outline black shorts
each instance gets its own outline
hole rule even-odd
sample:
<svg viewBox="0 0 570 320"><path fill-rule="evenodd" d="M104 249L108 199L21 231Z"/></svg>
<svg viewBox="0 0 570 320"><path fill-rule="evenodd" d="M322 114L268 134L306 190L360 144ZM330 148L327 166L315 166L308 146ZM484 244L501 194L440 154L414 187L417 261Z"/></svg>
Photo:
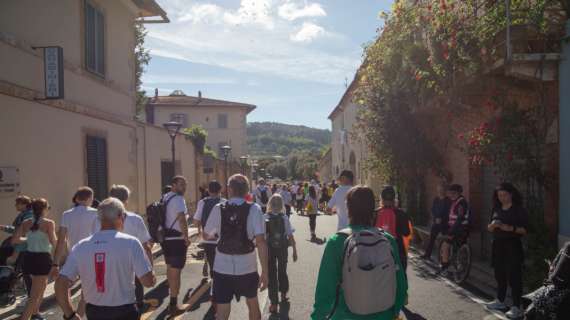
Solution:
<svg viewBox="0 0 570 320"><path fill-rule="evenodd" d="M248 299L256 298L257 296L259 280L259 276L257 272L243 275L228 275L214 272L213 283L213 288L214 302L220 304L229 304L234 296L242 296Z"/></svg>
<svg viewBox="0 0 570 320"><path fill-rule="evenodd" d="M52 265L53 261L50 253L46 253L24 252L23 269L24 274L27 274L37 276L47 276L50 272Z"/></svg>
<svg viewBox="0 0 570 320"><path fill-rule="evenodd" d="M140 319L140 314L138 309L136 305L134 304L113 307L101 306L97 306L90 304L86 304L86 318L89 320L136 320Z"/></svg>
<svg viewBox="0 0 570 320"><path fill-rule="evenodd" d="M161 245L163 251L165 262L167 265L173 268L180 269L184 268L186 263L187 255L187 247L184 240L165 240Z"/></svg>

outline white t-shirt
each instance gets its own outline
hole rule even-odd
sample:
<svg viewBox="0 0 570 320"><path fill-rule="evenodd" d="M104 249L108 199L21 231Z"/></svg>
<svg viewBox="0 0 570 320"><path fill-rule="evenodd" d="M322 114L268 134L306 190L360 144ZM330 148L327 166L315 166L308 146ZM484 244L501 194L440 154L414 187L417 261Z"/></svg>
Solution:
<svg viewBox="0 0 570 320"><path fill-rule="evenodd" d="M293 185L291 188L291 193L293 194L297 194L299 187L298 185Z"/></svg>
<svg viewBox="0 0 570 320"><path fill-rule="evenodd" d="M60 226L66 229L68 238L68 248L71 249L80 241L94 234L97 229L98 214L96 209L89 207L79 205L63 213Z"/></svg>
<svg viewBox="0 0 570 320"><path fill-rule="evenodd" d="M222 274L231 275L242 275L257 272L257 261L255 249L253 252L243 255L228 255L217 251L214 264L214 271ZM252 204L249 213L247 221L247 232L250 239L254 239L257 235L265 235L265 223L263 214L258 204ZM221 223L221 214L220 203L214 207L204 228L204 232L211 236L220 235ZM228 201L229 204L239 205L243 204L245 200L240 198L233 198Z"/></svg>
<svg viewBox="0 0 570 320"><path fill-rule="evenodd" d="M255 199L257 200L255 202L259 205L263 207L265 207L268 205L262 203L261 194L262 196L262 190L266 190L267 198L268 199L272 196L272 192L270 188L266 185L263 186L261 185L254 190Z"/></svg>
<svg viewBox="0 0 570 320"><path fill-rule="evenodd" d="M140 242L133 236L113 230L104 230L96 233L92 236L81 241L73 248L61 271L62 275L73 281L80 277L83 292L86 302L98 306L118 306L135 303L135 276L140 278L152 270L150 263Z"/></svg>
<svg viewBox="0 0 570 320"><path fill-rule="evenodd" d="M136 213L130 212L126 212L126 218L124 222L124 227L123 232L132 236L136 238L143 244L151 240L151 237L142 217Z"/></svg>
<svg viewBox="0 0 570 320"><path fill-rule="evenodd" d="M338 218L338 222L337 231L348 227L349 222L348 217L348 211L346 203L346 195L353 186L346 186L344 185L337 188L333 194L331 199L328 203L328 208L332 209L336 208Z"/></svg>
<svg viewBox="0 0 570 320"><path fill-rule="evenodd" d="M195 220L201 221L203 213L203 211L205 203L205 199L202 199L198 202L196 211L193 218ZM217 244L217 240L209 240L203 239L199 242L201 243L210 244ZM226 200L221 198L220 197L221 201L225 201ZM206 226L202 226L203 229ZM205 236L203 233L203 237Z"/></svg>
<svg viewBox="0 0 570 320"><path fill-rule="evenodd" d="M285 205L291 205L292 199L292 197L291 192L290 192L287 190L282 190L281 189L280 194L282 197Z"/></svg>
<svg viewBox="0 0 570 320"><path fill-rule="evenodd" d="M284 221L285 231L286 235L288 236L292 236L295 231L295 230L291 223L289 218L286 214L282 214L282 217ZM265 214L264 215L264 219L270 219L270 216L275 215L272 213L267 213Z"/></svg>
<svg viewBox="0 0 570 320"><path fill-rule="evenodd" d="M180 232L182 232L179 222L175 222L178 217L178 213L184 213L186 219L188 219L188 211L184 197L176 194L174 192L170 192L163 196L163 201L167 201L169 199L174 196L169 202L167 207L166 214L166 219L165 224L167 228L171 228ZM166 240L183 239L182 237L167 237Z"/></svg>

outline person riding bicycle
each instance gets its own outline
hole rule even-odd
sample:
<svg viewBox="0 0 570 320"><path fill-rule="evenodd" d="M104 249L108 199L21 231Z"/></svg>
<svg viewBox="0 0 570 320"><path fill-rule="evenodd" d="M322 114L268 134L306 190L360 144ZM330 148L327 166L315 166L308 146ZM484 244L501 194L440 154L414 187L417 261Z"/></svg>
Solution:
<svg viewBox="0 0 570 320"><path fill-rule="evenodd" d="M448 223L448 230L447 237L442 244L441 251L441 267L440 274L445 275L449 266L450 249L456 242L464 241L468 238L470 219L470 211L468 203L463 194L463 189L461 185L457 184L453 184L448 187L448 196L452 202L450 209Z"/></svg>

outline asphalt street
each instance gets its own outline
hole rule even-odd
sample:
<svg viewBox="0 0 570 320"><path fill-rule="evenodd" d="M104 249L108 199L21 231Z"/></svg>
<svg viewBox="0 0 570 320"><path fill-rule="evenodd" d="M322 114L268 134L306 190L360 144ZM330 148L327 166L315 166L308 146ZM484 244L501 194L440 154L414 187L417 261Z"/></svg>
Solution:
<svg viewBox="0 0 570 320"><path fill-rule="evenodd" d="M475 292L460 288L448 281L435 276L435 271L424 264L412 254L408 271L409 287L409 303L405 311L406 318L412 320L434 319L439 320L455 320L459 319L470 320L483 320L505 319L499 315L494 315L485 310L481 303L489 298ZM277 316L270 316L268 311L267 291L260 293L260 303L263 309L264 319L309 319L312 308L313 298L320 261L324 248L324 243L316 243L309 240L309 233L308 218L294 215L291 219L294 226L299 255L299 261L295 263L290 259L288 266L288 270L290 282L290 304L282 306L281 314ZM151 308L143 315L142 319L166 319L166 307L168 303L168 290L166 282L164 261L160 258L155 263L159 283L156 288L147 291L146 298L156 303L157 308ZM189 252L188 263L183 272L181 292L186 295L186 300L191 293L202 281L203 261L194 256L198 249L194 243ZM337 220L336 216L320 215L317 220L317 236L322 240L335 232ZM203 296L200 304L194 305L194 309L176 319L212 319L208 316L209 304L207 296ZM245 302L242 298L240 302L233 301L231 319L239 320L248 319ZM58 308L52 303L47 303L44 315L49 319L61 319L61 314Z"/></svg>

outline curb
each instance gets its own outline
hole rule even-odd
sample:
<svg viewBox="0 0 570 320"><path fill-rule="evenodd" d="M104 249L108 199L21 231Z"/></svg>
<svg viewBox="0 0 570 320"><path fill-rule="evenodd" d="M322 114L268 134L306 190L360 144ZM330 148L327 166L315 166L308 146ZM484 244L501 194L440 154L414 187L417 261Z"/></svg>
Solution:
<svg viewBox="0 0 570 320"><path fill-rule="evenodd" d="M42 305L47 302L49 304L55 302L54 280L48 284L48 285L44 294ZM22 311L22 308L16 308L17 302L12 305L7 307L0 310L0 319L5 319L18 313ZM153 259L156 259L162 255L163 251L160 245L156 245L152 251ZM199 233L197 228L191 227L189 229L189 237L193 240L197 237ZM75 292L80 289L80 282L77 282L70 290L73 292ZM16 298L20 301L21 296Z"/></svg>

